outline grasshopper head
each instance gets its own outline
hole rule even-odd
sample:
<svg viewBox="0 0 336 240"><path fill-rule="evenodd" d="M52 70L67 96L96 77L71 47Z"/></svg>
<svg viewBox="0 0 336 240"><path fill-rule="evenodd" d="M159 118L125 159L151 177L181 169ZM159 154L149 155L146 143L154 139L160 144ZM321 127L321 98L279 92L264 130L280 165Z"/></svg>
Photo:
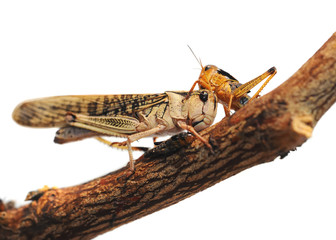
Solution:
<svg viewBox="0 0 336 240"><path fill-rule="evenodd" d="M236 79L231 75L225 71L213 65L206 65L206 66L202 68L199 78L199 82L200 88L204 88L210 90L214 90L218 87L222 85L223 83L232 81L236 82Z"/></svg>
<svg viewBox="0 0 336 240"><path fill-rule="evenodd" d="M209 89L205 86L207 85L210 85L212 87L210 83L214 77L217 73L217 67L213 65L206 65L204 68L203 66L199 77L199 82L200 88L204 88L208 89L208 90L212 90L214 89Z"/></svg>
<svg viewBox="0 0 336 240"><path fill-rule="evenodd" d="M191 94L190 98L187 101L188 114L188 118L189 124L193 126L196 131L200 131L210 126L213 122L217 112L217 98L215 94L211 91L204 89L203 90L195 91Z"/></svg>

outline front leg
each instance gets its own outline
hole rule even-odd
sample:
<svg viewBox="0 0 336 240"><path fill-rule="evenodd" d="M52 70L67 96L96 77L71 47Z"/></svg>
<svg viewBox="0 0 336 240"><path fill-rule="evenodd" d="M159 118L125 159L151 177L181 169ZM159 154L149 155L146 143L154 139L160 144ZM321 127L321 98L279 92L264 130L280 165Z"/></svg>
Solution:
<svg viewBox="0 0 336 240"><path fill-rule="evenodd" d="M207 140L197 133L195 129L191 126L186 124L184 121L180 120L178 120L177 123L179 127L190 132L197 138L201 141L212 151L212 147Z"/></svg>
<svg viewBox="0 0 336 240"><path fill-rule="evenodd" d="M192 92L196 86L196 85L200 83L200 81L198 80L196 81L195 81L190 90L188 93L187 98L186 96L186 100L189 98Z"/></svg>

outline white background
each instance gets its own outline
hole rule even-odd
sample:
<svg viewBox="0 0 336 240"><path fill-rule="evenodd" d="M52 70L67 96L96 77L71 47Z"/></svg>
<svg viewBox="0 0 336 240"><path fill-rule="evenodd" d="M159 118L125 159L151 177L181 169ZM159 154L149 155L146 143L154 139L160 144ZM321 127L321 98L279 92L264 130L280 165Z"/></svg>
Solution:
<svg viewBox="0 0 336 240"><path fill-rule="evenodd" d="M19 102L28 99L46 96L72 94L154 93L169 90L188 90L199 75L199 66L187 47L188 43L205 64L214 64L229 72L243 83L257 76L273 66L277 67L278 73L261 94L267 93L289 78L305 61L309 59L336 30L336 21L334 1L296 1L265 1L169 1L165 2L153 1L0 1L0 109L1 147L0 199L15 200L21 205L27 193L45 185L63 187L78 184L100 176L125 165L128 159L128 153L110 149L92 139L61 145L53 144L55 129L32 129L19 126L11 118L12 111ZM313 132L313 137L283 160L279 160L252 168L173 206L121 227L96 239L309 239L336 239L336 190L335 137L336 109L334 105L322 118ZM117 153L123 161L111 161ZM221 109L219 118L224 117Z"/></svg>

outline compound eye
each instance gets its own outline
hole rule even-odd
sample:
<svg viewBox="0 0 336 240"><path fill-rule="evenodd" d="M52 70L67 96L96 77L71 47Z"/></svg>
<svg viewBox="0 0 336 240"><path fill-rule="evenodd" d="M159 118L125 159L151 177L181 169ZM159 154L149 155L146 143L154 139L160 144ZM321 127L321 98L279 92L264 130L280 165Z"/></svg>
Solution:
<svg viewBox="0 0 336 240"><path fill-rule="evenodd" d="M212 67L210 65L206 65L204 69L204 71L206 71L210 69Z"/></svg>
<svg viewBox="0 0 336 240"><path fill-rule="evenodd" d="M240 98L240 102L243 106L244 105L248 102L248 98L246 97L242 97Z"/></svg>
<svg viewBox="0 0 336 240"><path fill-rule="evenodd" d="M199 96L201 101L204 102L206 102L208 99L208 93L206 91L202 91Z"/></svg>

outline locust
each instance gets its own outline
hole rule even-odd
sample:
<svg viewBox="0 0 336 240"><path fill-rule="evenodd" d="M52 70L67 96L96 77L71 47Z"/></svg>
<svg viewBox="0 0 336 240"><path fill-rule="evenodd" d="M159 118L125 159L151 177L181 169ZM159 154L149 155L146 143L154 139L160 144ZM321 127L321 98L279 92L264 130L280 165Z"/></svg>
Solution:
<svg viewBox="0 0 336 240"><path fill-rule="evenodd" d="M172 135L185 130L191 133L211 149L209 142L203 137L198 132L210 126L213 122L216 115L218 102L217 97L213 92L206 89L190 92L186 91L167 91L163 93L155 94L135 94L113 95L76 95L49 97L26 101L18 105L14 110L12 116L17 123L24 126L35 127L59 127L54 140L55 143L65 143L93 137L113 147L128 150L130 166L130 170L134 172L134 162L132 150L145 150L145 148L140 148L132 147L131 143L145 137L155 136ZM119 142L110 142L104 139L104 136L125 137L127 141Z"/></svg>
<svg viewBox="0 0 336 240"><path fill-rule="evenodd" d="M223 105L226 116L230 116L230 110L232 109L236 111L240 109L248 103L253 101L254 99L258 97L260 93L269 82L274 76L277 72L276 68L272 67L266 71L266 72L244 84L241 83L229 73L219 68L214 65L207 65L203 67L201 60L197 58L195 54L189 46L188 46L194 56L202 68L198 80L195 81L191 88L189 92L191 93L198 83L199 89L206 89L214 92L218 98L220 103ZM265 81L255 94L251 98L248 94L250 90L264 80Z"/></svg>

